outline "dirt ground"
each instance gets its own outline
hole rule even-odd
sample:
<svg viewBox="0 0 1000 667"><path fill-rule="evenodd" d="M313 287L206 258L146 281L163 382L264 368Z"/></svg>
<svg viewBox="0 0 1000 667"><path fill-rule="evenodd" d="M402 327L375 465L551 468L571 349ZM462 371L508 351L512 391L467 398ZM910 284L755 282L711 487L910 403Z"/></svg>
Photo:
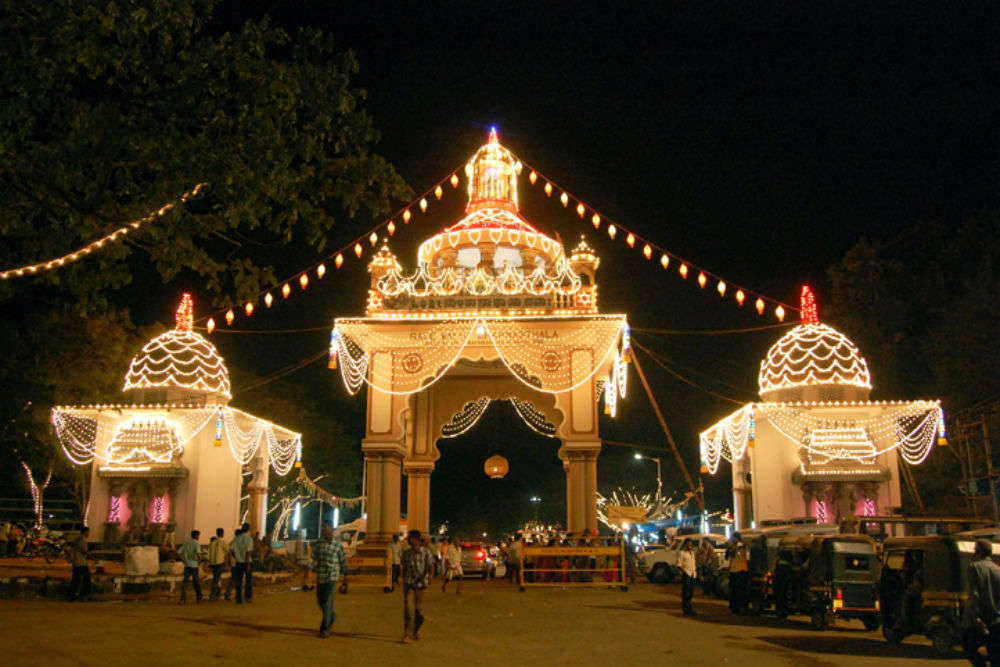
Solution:
<svg viewBox="0 0 1000 667"><path fill-rule="evenodd" d="M937 660L926 641L912 638L900 646L888 645L878 632L865 632L859 621L838 622L835 628L821 633L810 630L805 617L782 623L773 618L732 617L723 602L696 598L696 617L681 616L677 585L638 584L625 593L615 589L531 589L523 593L503 581L466 581L461 596L432 587L425 601L426 622L420 643L405 645L398 642L402 633L402 594L386 594L372 581L355 581L347 595L336 595L337 620L332 638L317 639L318 611L313 594L282 587L259 591L251 605L216 602L179 606L175 599L162 597L140 601L69 603L50 600L0 600L0 632L5 666L177 667L183 665L286 667L328 663L364 666L378 664L439 665L616 665L761 665L806 667L967 664L956 651L952 660Z"/></svg>

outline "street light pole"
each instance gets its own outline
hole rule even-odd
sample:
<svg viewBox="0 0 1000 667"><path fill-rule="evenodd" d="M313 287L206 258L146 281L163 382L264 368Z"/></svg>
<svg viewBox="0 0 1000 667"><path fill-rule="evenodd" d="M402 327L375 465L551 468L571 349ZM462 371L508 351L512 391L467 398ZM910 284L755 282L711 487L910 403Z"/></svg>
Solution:
<svg viewBox="0 0 1000 667"><path fill-rule="evenodd" d="M650 460L656 462L657 476L656 507L654 511L656 517L662 515L662 487L661 464L661 458L646 456L638 452L633 456L637 460Z"/></svg>

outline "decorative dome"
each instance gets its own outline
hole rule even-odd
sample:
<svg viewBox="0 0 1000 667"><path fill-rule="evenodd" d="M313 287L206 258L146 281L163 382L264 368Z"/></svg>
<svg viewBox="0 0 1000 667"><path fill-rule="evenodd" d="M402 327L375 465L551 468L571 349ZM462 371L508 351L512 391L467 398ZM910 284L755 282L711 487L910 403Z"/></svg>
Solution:
<svg viewBox="0 0 1000 667"><path fill-rule="evenodd" d="M802 322L787 333L770 348L766 357L761 363L759 377L760 397L772 400L828 400L865 398L872 385L867 365L858 348L844 334L818 321L814 297L808 286L803 286L801 304ZM821 389L810 392L812 386Z"/></svg>
<svg viewBox="0 0 1000 667"><path fill-rule="evenodd" d="M123 391L149 389L169 388L218 394L228 399L232 396L229 375L223 359L212 344L201 335L192 330L193 308L190 294L184 294L177 311L175 328L150 340L132 360L124 381Z"/></svg>
<svg viewBox="0 0 1000 667"><path fill-rule="evenodd" d="M521 165L509 151L499 143L496 128L491 128L488 141L475 153L466 166L469 199L466 209L466 216L440 233L423 242L418 251L418 263L436 270L458 264L477 265L482 262L491 265L501 266L506 263L534 268L536 261L543 263L549 272L566 257L561 243L541 233L518 213L517 178Z"/></svg>

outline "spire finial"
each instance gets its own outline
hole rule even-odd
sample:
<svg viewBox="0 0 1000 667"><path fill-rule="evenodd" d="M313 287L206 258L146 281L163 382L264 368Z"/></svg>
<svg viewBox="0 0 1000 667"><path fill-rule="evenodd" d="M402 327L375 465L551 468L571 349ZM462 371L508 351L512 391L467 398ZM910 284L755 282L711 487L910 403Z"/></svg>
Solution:
<svg viewBox="0 0 1000 667"><path fill-rule="evenodd" d="M498 144L498 138L496 126L491 126L489 134L488 143L493 144Z"/></svg>
<svg viewBox="0 0 1000 667"><path fill-rule="evenodd" d="M176 312L176 329L182 331L191 331L193 323L193 301L190 293L184 293L182 297Z"/></svg>
<svg viewBox="0 0 1000 667"><path fill-rule="evenodd" d="M808 285L803 285L800 298L800 319L803 324L817 324L819 321L816 301L813 293Z"/></svg>

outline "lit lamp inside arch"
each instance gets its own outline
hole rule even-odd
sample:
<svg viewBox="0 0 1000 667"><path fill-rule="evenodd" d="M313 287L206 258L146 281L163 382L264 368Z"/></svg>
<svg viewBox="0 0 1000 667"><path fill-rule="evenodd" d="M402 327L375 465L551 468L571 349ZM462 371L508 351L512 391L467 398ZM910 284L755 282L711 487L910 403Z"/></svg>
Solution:
<svg viewBox="0 0 1000 667"><path fill-rule="evenodd" d="M509 471L509 462L503 456L495 455L487 459L484 465L485 473L492 479L501 479L506 476Z"/></svg>

